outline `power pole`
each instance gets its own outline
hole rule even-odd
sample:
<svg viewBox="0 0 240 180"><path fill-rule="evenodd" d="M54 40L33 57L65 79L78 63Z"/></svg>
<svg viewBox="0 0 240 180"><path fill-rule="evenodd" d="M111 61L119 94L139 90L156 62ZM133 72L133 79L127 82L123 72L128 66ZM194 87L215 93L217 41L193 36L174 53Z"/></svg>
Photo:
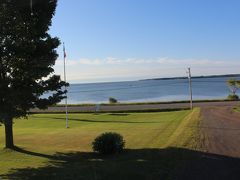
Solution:
<svg viewBox="0 0 240 180"><path fill-rule="evenodd" d="M191 74L191 70L189 67L187 72L188 74L189 83L189 87L190 101L190 108L192 111L193 107L192 94L192 85Z"/></svg>

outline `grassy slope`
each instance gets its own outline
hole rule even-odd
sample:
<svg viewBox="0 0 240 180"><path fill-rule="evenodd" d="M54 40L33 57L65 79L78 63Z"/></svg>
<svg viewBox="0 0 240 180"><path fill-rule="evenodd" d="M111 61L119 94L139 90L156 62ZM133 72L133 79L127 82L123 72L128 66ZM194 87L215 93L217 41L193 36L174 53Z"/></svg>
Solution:
<svg viewBox="0 0 240 180"><path fill-rule="evenodd" d="M42 114L30 116L28 120L16 120L14 126L15 142L18 146L28 151L24 153L20 153L3 150L0 151L0 174L10 173L9 169L18 169L25 168L22 170L12 171L12 178L19 177L31 176L36 173L39 176L49 175L48 171L55 172L62 177L76 174L77 172L81 172L82 178L91 179L107 179L114 176L119 173L119 169L126 169L121 173L123 177L126 175L144 179L143 172L152 177L165 177L170 168L175 161L174 159L164 159L169 157L161 155L170 151L165 152L167 148L172 147L183 148L195 148L195 141L192 141L197 132L196 128L198 121L199 109L195 109L193 112L187 111L148 113L110 114L74 114L70 115L70 129L64 129L65 124L64 115L60 114ZM113 157L100 157L93 153L89 153L91 150L91 142L96 136L105 131L113 131L121 133L125 138L128 151L124 154ZM3 147L3 126L0 126L0 150ZM56 156L52 156L57 152L66 153L60 155L56 161ZM44 167L36 169L28 169L25 167ZM52 170L48 165L57 166ZM161 168L163 172L155 174ZM64 175L60 174L64 171ZM123 178L119 175L119 179ZM70 152L76 152L71 154Z"/></svg>

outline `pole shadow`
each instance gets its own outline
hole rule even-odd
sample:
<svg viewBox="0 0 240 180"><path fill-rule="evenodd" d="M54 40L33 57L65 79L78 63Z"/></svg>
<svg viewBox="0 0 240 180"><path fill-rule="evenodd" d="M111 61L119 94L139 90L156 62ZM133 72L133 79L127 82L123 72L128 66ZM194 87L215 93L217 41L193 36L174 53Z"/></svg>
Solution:
<svg viewBox="0 0 240 180"><path fill-rule="evenodd" d="M144 123L142 124L155 123L160 123L162 122L146 121L134 121L118 120L98 120L88 119L72 118L67 119L70 121L71 121L87 122L88 123L116 123L123 124L121 123L126 124L139 124ZM31 118L38 119L51 119L49 118L53 119L62 120L66 120L66 118L64 117L46 117L48 116L44 117L34 117L34 116ZM114 116L118 116L120 115L116 115Z"/></svg>

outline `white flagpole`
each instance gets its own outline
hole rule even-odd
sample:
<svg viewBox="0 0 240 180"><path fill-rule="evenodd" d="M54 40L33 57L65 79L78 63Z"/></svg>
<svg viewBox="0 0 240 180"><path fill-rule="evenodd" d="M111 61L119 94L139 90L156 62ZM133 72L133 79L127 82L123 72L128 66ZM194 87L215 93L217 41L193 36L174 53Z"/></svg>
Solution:
<svg viewBox="0 0 240 180"><path fill-rule="evenodd" d="M187 71L188 75L189 83L189 87L190 101L190 109L192 110L193 109L193 105L192 92L192 85L191 74L191 70L192 69L188 68L188 73Z"/></svg>
<svg viewBox="0 0 240 180"><path fill-rule="evenodd" d="M33 5L32 0L30 0L30 6L31 12L31 16L33 16Z"/></svg>
<svg viewBox="0 0 240 180"><path fill-rule="evenodd" d="M69 128L68 123L68 105L67 96L67 92L65 94L66 96L65 101L65 105L66 119L66 128ZM64 80L66 83L66 54L65 49L65 45L63 42L63 51L64 55L63 53L64 59ZM65 87L65 91L67 91L67 87L66 85Z"/></svg>

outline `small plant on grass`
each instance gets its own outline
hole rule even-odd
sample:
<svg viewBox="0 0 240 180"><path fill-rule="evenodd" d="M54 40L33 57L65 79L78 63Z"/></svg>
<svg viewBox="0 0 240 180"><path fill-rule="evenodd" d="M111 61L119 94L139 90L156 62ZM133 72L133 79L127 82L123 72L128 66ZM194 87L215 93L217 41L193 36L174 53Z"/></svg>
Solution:
<svg viewBox="0 0 240 180"><path fill-rule="evenodd" d="M235 79L229 79L227 82L229 88L231 92L231 93L228 97L229 100L239 100L239 96L237 95L237 91L240 87L240 81Z"/></svg>
<svg viewBox="0 0 240 180"><path fill-rule="evenodd" d="M110 104L114 104L118 102L117 99L113 98L114 97L109 97L109 102Z"/></svg>
<svg viewBox="0 0 240 180"><path fill-rule="evenodd" d="M228 99L231 100L239 100L239 96L235 94L230 94L229 96L228 94Z"/></svg>
<svg viewBox="0 0 240 180"><path fill-rule="evenodd" d="M98 152L102 154L111 154L118 153L122 152L125 146L125 142L122 136L122 135L119 134L114 132L107 132L100 135L93 141L92 145L93 151Z"/></svg>

